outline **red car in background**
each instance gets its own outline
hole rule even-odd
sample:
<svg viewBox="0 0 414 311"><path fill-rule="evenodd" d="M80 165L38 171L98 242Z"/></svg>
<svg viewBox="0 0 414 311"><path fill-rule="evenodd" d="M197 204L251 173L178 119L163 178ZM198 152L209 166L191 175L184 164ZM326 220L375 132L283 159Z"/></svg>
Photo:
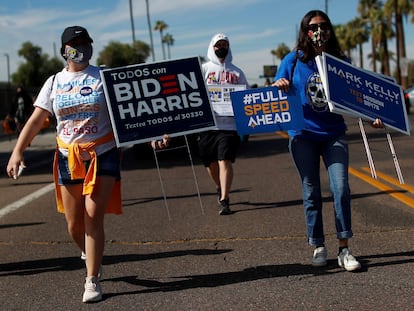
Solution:
<svg viewBox="0 0 414 311"><path fill-rule="evenodd" d="M410 107L413 107L414 105L414 86L411 86L411 87L405 90L404 91L405 102L406 106L406 110L409 115L410 111Z"/></svg>

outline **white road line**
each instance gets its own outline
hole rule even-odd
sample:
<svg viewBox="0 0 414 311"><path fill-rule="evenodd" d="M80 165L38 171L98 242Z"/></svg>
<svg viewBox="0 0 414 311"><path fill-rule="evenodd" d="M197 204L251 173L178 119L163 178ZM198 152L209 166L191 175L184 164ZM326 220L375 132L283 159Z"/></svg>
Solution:
<svg viewBox="0 0 414 311"><path fill-rule="evenodd" d="M10 213L17 210L18 209L30 202L40 197L54 189L54 183L52 183L48 185L24 197L19 200L8 205L0 209L0 218L1 218Z"/></svg>

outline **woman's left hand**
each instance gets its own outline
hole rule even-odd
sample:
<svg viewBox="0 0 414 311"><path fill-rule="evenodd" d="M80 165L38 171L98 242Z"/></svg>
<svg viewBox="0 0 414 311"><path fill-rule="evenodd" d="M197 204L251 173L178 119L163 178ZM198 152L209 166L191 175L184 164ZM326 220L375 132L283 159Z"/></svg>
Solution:
<svg viewBox="0 0 414 311"><path fill-rule="evenodd" d="M384 128L385 126L381 119L378 118L374 120L371 125L373 126L371 127L378 128Z"/></svg>

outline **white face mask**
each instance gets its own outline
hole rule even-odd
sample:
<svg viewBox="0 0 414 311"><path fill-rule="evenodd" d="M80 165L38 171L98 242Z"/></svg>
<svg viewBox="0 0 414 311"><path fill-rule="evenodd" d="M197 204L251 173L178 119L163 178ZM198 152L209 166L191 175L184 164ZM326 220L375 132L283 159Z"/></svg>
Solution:
<svg viewBox="0 0 414 311"><path fill-rule="evenodd" d="M80 64L87 64L91 58L92 56L92 48L91 44L86 44L82 45L67 46L65 49L65 55L67 59L71 59L74 62Z"/></svg>

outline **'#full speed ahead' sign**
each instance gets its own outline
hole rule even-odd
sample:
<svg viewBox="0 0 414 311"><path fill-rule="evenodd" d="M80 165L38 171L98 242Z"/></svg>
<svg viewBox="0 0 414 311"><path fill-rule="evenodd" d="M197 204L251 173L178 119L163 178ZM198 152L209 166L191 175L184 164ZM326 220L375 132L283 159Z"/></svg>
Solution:
<svg viewBox="0 0 414 311"><path fill-rule="evenodd" d="M201 71L199 59L195 57L191 58L145 64L141 64L102 70L101 74L104 84L104 88L117 146L147 142L167 134L171 137L204 131L214 128L215 124L214 116L212 112L207 91Z"/></svg>
<svg viewBox="0 0 414 311"><path fill-rule="evenodd" d="M304 129L304 122L303 109L300 100L300 96L295 88L291 88L287 95L276 87L266 87L234 92L230 93L238 133L244 135L296 129Z"/></svg>

